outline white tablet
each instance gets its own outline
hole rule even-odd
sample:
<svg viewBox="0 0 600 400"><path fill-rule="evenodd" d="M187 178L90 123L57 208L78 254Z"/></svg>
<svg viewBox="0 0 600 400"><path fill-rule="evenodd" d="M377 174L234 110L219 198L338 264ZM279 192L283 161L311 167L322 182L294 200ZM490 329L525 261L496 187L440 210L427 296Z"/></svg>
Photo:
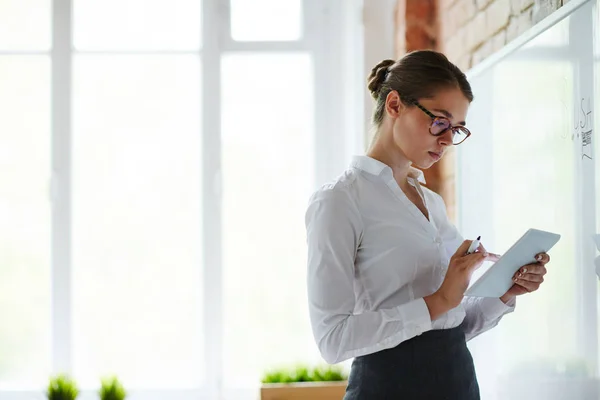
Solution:
<svg viewBox="0 0 600 400"><path fill-rule="evenodd" d="M529 229L518 241L513 244L503 256L495 263L476 281L470 285L465 294L466 296L481 297L501 297L512 287L513 283L512 279L519 268L525 265L536 262L535 257L538 253L547 252L558 242L561 236L559 234L533 229Z"/></svg>

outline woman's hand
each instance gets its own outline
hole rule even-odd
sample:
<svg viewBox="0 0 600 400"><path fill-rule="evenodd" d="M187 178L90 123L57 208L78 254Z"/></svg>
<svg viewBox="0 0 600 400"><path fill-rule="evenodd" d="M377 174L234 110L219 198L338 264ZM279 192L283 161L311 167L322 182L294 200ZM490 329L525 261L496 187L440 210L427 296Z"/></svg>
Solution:
<svg viewBox="0 0 600 400"><path fill-rule="evenodd" d="M535 257L538 262L521 267L513 277L513 282L515 282L511 288L500 298L505 304L517 296L537 291L544 280L544 276L547 272L545 265L550 261L549 255L545 253L540 253Z"/></svg>
<svg viewBox="0 0 600 400"><path fill-rule="evenodd" d="M498 261L498 255L488 253L481 244L477 252L468 255L466 254L472 242L466 239L451 258L445 278L438 291L431 295L424 298L430 312L431 318L433 320L451 309L455 308L460 304L469 285L473 272L482 265L484 261Z"/></svg>

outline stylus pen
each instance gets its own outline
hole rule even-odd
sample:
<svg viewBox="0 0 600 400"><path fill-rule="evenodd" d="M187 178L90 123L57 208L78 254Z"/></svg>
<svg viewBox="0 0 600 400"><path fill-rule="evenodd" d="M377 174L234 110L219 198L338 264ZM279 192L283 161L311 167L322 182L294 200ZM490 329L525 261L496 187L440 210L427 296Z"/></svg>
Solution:
<svg viewBox="0 0 600 400"><path fill-rule="evenodd" d="M477 239L472 242L467 252L467 254L471 254L475 252L475 249L476 251L480 244L480 242L481 236L478 236Z"/></svg>

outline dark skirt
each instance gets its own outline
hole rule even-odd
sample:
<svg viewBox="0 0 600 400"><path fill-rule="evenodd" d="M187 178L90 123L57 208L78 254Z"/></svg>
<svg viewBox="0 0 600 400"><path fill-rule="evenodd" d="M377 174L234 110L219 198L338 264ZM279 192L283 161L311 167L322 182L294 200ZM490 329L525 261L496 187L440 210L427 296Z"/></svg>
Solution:
<svg viewBox="0 0 600 400"><path fill-rule="evenodd" d="M353 361L344 400L480 400L479 389L472 357L467 347L464 333L461 327L449 329L429 331L402 343L396 347L368 355L357 357Z"/></svg>

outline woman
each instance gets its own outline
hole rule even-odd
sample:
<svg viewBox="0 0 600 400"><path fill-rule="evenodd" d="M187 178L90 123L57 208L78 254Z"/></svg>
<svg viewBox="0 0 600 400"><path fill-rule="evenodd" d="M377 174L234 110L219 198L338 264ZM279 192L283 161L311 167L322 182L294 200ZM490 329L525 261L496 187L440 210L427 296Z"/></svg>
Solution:
<svg viewBox="0 0 600 400"><path fill-rule="evenodd" d="M439 161L451 146L460 144L470 136L464 122L473 94L465 75L442 54L431 51L411 52L398 61L388 60L380 62L371 72L367 85L376 103L373 116L376 134L366 156L355 157L349 169L335 181L322 187L312 196L306 215L308 251L308 290L310 315L314 337L326 362L335 363L354 357L345 399L449 399L466 400L479 399L479 390L472 359L465 341L495 326L504 315L514 310L516 296L537 290L543 280L549 258L545 253L537 256L538 263L525 266L515 275L513 287L499 299L481 298L463 298L473 272L486 260L495 261L498 256L487 252L482 245L474 254L466 254L471 242L464 241L447 217L443 200L439 195L422 186L423 175L415 166L425 170Z"/></svg>

